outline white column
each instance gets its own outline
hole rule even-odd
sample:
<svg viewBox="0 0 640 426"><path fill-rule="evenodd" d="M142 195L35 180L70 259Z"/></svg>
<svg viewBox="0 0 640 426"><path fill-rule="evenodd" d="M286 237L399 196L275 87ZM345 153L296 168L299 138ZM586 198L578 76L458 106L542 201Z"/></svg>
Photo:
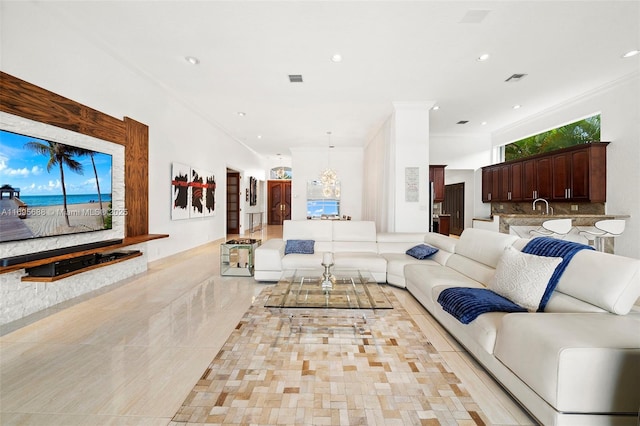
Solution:
<svg viewBox="0 0 640 426"><path fill-rule="evenodd" d="M430 201L429 184L429 112L434 103L430 101L422 102L393 102L394 112L392 121L391 142L391 154L390 186L392 205L389 206L389 231L400 232L426 232L429 228ZM412 184L411 179L407 182L407 171L412 172L418 170L417 189Z"/></svg>

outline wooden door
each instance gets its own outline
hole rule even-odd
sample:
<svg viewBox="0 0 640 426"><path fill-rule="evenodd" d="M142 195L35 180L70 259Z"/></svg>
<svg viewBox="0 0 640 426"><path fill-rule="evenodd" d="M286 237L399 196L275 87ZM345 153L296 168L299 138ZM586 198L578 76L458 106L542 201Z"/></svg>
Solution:
<svg viewBox="0 0 640 426"><path fill-rule="evenodd" d="M464 229L464 183L458 183L445 186L445 199L443 203L443 209L445 213L450 215L450 234L456 235L460 235Z"/></svg>
<svg viewBox="0 0 640 426"><path fill-rule="evenodd" d="M241 197L240 180L240 173L229 171L227 173L227 193L226 191L227 203L226 209L227 217L227 234L240 234L240 210L241 212L240 203Z"/></svg>
<svg viewBox="0 0 640 426"><path fill-rule="evenodd" d="M282 225L283 221L291 219L291 181L287 180L277 180L273 181L268 181L268 225Z"/></svg>

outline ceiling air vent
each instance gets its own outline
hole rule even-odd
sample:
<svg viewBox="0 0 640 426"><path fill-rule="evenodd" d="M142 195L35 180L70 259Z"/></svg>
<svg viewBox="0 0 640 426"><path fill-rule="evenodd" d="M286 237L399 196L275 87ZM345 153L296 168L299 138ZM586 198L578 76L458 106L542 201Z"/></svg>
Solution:
<svg viewBox="0 0 640 426"><path fill-rule="evenodd" d="M461 120L456 123L457 124L465 124L469 122L468 120Z"/></svg>
<svg viewBox="0 0 640 426"><path fill-rule="evenodd" d="M504 81L506 82L518 82L524 78L527 74L514 74L509 77L509 78Z"/></svg>
<svg viewBox="0 0 640 426"><path fill-rule="evenodd" d="M289 75L289 81L292 83L302 83L303 81L302 75Z"/></svg>

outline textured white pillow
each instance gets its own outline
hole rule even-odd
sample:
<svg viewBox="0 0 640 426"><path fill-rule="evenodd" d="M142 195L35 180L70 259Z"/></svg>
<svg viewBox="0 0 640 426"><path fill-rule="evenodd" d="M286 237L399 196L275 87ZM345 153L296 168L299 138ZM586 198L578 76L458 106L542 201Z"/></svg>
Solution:
<svg viewBox="0 0 640 426"><path fill-rule="evenodd" d="M538 308L550 278L558 265L562 262L562 258L539 256L521 252L512 247L507 247L498 262L495 275L489 283L488 288L498 294L525 308L534 313Z"/></svg>

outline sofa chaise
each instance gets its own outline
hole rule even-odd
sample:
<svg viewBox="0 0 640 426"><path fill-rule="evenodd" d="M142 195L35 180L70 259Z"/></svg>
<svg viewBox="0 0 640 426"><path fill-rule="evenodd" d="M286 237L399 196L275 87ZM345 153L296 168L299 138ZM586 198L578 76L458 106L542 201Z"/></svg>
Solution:
<svg viewBox="0 0 640 426"><path fill-rule="evenodd" d="M443 264L410 264L405 267L406 289L539 421L545 425L637 425L640 406L640 313L634 305L640 295L640 260L589 250L580 251L570 260L543 312L510 313L504 312L484 313L468 324L463 324L438 303L438 297L446 289L453 287L485 288L496 273L496 267L505 250L511 246L520 250L530 241L509 235L471 228L465 230L456 242L452 253Z"/></svg>

